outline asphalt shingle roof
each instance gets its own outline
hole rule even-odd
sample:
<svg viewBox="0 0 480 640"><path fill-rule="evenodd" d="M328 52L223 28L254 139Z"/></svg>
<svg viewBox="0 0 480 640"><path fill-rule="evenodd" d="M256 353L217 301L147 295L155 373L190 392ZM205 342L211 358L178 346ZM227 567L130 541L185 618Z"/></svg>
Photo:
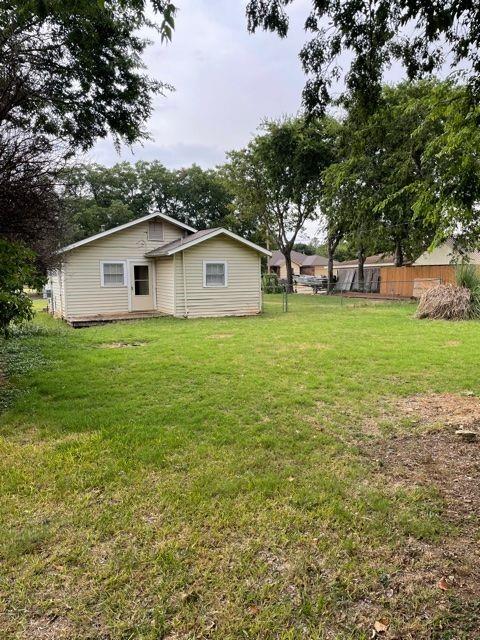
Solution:
<svg viewBox="0 0 480 640"><path fill-rule="evenodd" d="M328 259L323 256L317 255L308 255L295 251L291 251L291 257L292 261L302 266L328 266ZM285 258L281 251L274 251L269 261L269 266L276 267L285 264Z"/></svg>
<svg viewBox="0 0 480 640"><path fill-rule="evenodd" d="M183 238L178 239L152 250L145 254L147 258L148 257L158 257L163 256L168 254L168 252L181 246L203 237L204 236L212 233L219 228L213 228L211 229L205 229L192 234L190 234Z"/></svg>

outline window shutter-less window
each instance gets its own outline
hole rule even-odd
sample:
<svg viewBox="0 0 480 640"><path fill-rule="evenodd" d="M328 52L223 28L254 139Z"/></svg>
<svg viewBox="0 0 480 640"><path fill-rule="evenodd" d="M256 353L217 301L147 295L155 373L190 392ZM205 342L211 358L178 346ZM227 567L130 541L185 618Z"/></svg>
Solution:
<svg viewBox="0 0 480 640"><path fill-rule="evenodd" d="M124 280L125 276L124 271L124 263L103 263L103 276L104 286L120 286L124 285Z"/></svg>
<svg viewBox="0 0 480 640"><path fill-rule="evenodd" d="M205 273L205 282L206 286L225 286L225 263L207 263Z"/></svg>

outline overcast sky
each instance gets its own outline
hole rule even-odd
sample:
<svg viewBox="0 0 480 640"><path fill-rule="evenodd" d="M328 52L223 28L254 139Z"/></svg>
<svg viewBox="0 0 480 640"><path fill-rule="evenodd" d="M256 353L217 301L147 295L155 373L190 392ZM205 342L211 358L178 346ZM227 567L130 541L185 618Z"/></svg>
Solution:
<svg viewBox="0 0 480 640"><path fill-rule="evenodd" d="M225 161L225 151L245 146L262 120L298 113L301 103L301 94L305 81L298 54L307 37L302 26L311 6L311 0L296 0L288 10L291 18L289 36L282 40L275 34L259 31L253 35L248 34L245 13L246 0L177 0L178 11L172 43L162 44L156 33L149 34L154 43L145 51L144 60L150 76L174 86L176 91L155 98L153 115L147 125L151 140L131 148L124 147L118 155L111 140L101 140L83 160L109 165L119 161L158 160L170 168L184 167L195 163L205 168L212 167ZM308 224L306 231L309 236L316 235L317 223ZM398 81L400 72L389 72L386 81Z"/></svg>
<svg viewBox="0 0 480 640"><path fill-rule="evenodd" d="M305 38L303 24L310 4L309 0L297 0L290 11L292 17L290 35L282 40L275 34L259 32L253 36L247 33L245 13L246 0L177 0L179 8L172 43L162 45L158 38L147 50L144 57L150 76L175 86L175 92L155 98L154 112L147 126L152 139L131 149L123 148L120 157L109 140L99 142L87 159L109 165L121 160L158 160L172 169L197 163L203 167L212 167L224 160L226 150L240 147L246 144L262 120L296 113L300 108L301 92L305 79L297 56Z"/></svg>

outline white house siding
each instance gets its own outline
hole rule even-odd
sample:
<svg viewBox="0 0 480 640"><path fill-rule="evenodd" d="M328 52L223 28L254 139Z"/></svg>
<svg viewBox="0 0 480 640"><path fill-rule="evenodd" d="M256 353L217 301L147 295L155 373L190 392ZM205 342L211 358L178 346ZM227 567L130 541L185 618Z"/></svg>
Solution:
<svg viewBox="0 0 480 640"><path fill-rule="evenodd" d="M162 312L173 315L174 313L174 257L166 257L162 258L158 258L155 263L156 275L156 285L157 309Z"/></svg>
<svg viewBox="0 0 480 640"><path fill-rule="evenodd" d="M116 287L102 287L100 269L102 261L116 261L143 260L146 252L183 236L184 232L181 228L164 221L164 241L148 241L148 221L147 221L97 240L68 252L65 256L65 274L67 315L69 319L90 315L128 312L128 286ZM151 260L152 269L155 269L155 261Z"/></svg>
<svg viewBox="0 0 480 640"><path fill-rule="evenodd" d="M65 315L64 302L65 298L64 277L62 270L55 270L49 273L49 278L51 290L51 297L49 303L50 312L57 317L62 317Z"/></svg>
<svg viewBox="0 0 480 640"><path fill-rule="evenodd" d="M198 317L258 314L261 310L261 262L259 253L232 239L224 237L216 237L175 255L175 315L179 316ZM228 287L203 287L203 261L227 261L228 275ZM186 299L187 303L185 309L184 280L184 273L187 293ZM184 259L185 273L182 267Z"/></svg>

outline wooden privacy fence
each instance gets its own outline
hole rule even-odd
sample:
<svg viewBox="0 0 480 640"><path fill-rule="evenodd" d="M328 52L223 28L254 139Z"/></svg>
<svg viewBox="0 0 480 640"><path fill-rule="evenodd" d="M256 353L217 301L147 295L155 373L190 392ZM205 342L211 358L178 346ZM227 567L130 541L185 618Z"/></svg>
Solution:
<svg viewBox="0 0 480 640"><path fill-rule="evenodd" d="M455 267L451 265L428 265L423 266L380 267L380 294L388 296L419 297L422 291L437 284L455 283Z"/></svg>

